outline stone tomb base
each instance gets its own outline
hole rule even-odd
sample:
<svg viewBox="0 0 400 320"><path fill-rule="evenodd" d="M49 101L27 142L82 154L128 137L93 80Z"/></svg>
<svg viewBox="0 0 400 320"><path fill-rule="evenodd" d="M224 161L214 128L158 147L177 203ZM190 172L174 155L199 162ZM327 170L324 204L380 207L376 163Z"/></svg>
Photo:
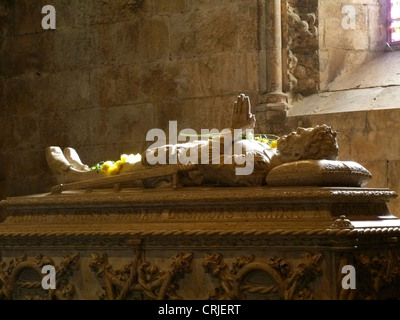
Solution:
<svg viewBox="0 0 400 320"><path fill-rule="evenodd" d="M154 189L126 189L116 192L112 190L72 191L59 194L43 194L11 198L1 201L0 232L0 299L72 299L77 300L100 299L285 299L400 299L400 220L389 213L387 203L398 195L389 189L297 187L211 188ZM46 264L55 267L55 289L42 287L42 278L49 275L41 270ZM51 285L51 276L43 283Z"/></svg>

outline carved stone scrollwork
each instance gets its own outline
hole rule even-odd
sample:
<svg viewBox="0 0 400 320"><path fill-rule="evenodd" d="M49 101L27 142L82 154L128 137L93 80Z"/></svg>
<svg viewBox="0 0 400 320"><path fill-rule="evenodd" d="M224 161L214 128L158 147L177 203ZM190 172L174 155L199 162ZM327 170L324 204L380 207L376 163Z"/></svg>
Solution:
<svg viewBox="0 0 400 320"><path fill-rule="evenodd" d="M367 253L360 253L356 255L350 255L341 261L338 272L338 299L343 300L398 300L400 295L400 254L391 250L384 250L375 254ZM341 273L344 265L350 265L354 267L355 277L355 289L343 287L342 281L345 274Z"/></svg>
<svg viewBox="0 0 400 320"><path fill-rule="evenodd" d="M162 271L156 266L144 261L140 253L136 254L132 262L120 269L114 270L111 264L109 263L107 254L103 253L99 254L93 253L89 266L92 271L96 273L103 283L104 292L99 298L105 300L119 300L134 299L145 300L149 299L160 300L172 300L183 299L175 293L179 289L178 280L184 277L185 273L191 272L191 264L193 257L193 253L179 253L173 256L171 265L167 271Z"/></svg>
<svg viewBox="0 0 400 320"><path fill-rule="evenodd" d="M288 262L282 258L273 257L268 260L263 260L257 261L254 256L242 257L237 258L233 263L231 268L224 262L221 254L206 254L204 260L203 265L205 272L220 280L221 285L214 289L209 295L209 299L225 300L230 299L262 299L273 300L277 299L298 300L311 300L315 298L310 287L311 282L315 281L317 277L322 275L322 254L314 254L308 253L304 255L303 260L292 273Z"/></svg>
<svg viewBox="0 0 400 320"><path fill-rule="evenodd" d="M53 260L42 255L38 255L34 258L29 258L25 255L19 258L15 258L9 262L8 267L6 262L0 260L0 300L72 300L75 293L75 286L69 283L69 277L72 276L73 270L79 270L79 255L75 254L67 254L64 259L57 267ZM56 289L44 289L42 286L42 279L46 274L41 273L44 265L52 265L55 269Z"/></svg>

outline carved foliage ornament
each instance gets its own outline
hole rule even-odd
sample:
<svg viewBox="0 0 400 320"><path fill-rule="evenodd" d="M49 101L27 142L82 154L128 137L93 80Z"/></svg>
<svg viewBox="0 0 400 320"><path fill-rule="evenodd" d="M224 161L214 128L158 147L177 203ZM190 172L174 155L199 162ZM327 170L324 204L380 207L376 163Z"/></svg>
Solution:
<svg viewBox="0 0 400 320"><path fill-rule="evenodd" d="M69 279L72 275L73 271L79 269L79 254L67 254L58 267L53 260L42 255L38 255L34 258L29 258L25 255L21 257L11 260L8 264L0 259L0 300L72 300L75 293L75 286L69 283ZM42 268L46 265L54 266L56 273L56 289L44 289L42 286L42 280L46 273L42 273Z"/></svg>
<svg viewBox="0 0 400 320"><path fill-rule="evenodd" d="M289 83L289 90L296 94L307 95L314 93L318 90L319 78L319 72L318 57L318 27L317 12L304 13L300 13L297 7L288 4L287 10L288 22L288 39L287 44L288 67L287 72Z"/></svg>
<svg viewBox="0 0 400 320"><path fill-rule="evenodd" d="M142 256L139 252L134 256L134 260L129 264L118 270L114 270L111 264L109 263L107 254L101 253L102 254L93 253L90 265L91 270L97 274L103 284L104 292L100 295L100 299L107 300L121 300L132 299L145 300L149 299L158 300L163 300L168 299L172 300L183 299L175 293L179 289L178 280L184 277L185 273L191 272L191 264L193 257L193 253L178 253L172 257L172 262L168 270L162 271L157 267L143 260Z"/></svg>
<svg viewBox="0 0 400 320"><path fill-rule="evenodd" d="M338 299L343 300L397 300L400 295L400 256L398 251L390 250L383 250L380 252L374 253L360 253L356 255L351 255L344 257L340 263L338 274L338 281L337 285L338 291ZM341 270L346 264L354 267L355 276L354 289L350 288L343 288L342 281L344 275Z"/></svg>
<svg viewBox="0 0 400 320"><path fill-rule="evenodd" d="M222 254L206 254L204 260L203 265L205 272L220 280L220 285L209 294L209 299L225 300L234 299L266 299L271 300L275 299L298 300L312 300L314 297L310 284L322 275L322 254L316 254L306 253L302 261L293 272L291 269L289 263L282 258L272 257L268 260L256 260L254 256L240 257L234 261L231 268L224 262Z"/></svg>

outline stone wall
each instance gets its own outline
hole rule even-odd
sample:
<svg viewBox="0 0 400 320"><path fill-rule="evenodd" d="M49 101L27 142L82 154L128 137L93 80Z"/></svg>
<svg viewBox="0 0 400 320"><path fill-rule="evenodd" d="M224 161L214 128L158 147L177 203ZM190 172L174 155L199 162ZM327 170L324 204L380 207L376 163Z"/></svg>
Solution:
<svg viewBox="0 0 400 320"><path fill-rule="evenodd" d="M372 176L371 181L365 186L371 188L388 188L395 191L400 194L400 139L398 133L400 129L400 125L397 120L400 116L400 111L397 107L392 109L379 109L371 110L313 115L294 116L289 118L288 124L293 127L302 126L312 126L323 123L331 125L338 133L339 155L340 160L347 160L356 161L361 164L371 172ZM391 201L388 206L392 214L400 217L400 198L396 198Z"/></svg>
<svg viewBox="0 0 400 320"><path fill-rule="evenodd" d="M386 0L354 0L345 2L328 0L320 0L319 9L319 26L320 33L319 37L320 45L320 89L324 90L329 83L339 75L355 68L376 55L376 54L385 50L387 38L386 33L386 17L387 9ZM342 8L346 5L352 5L355 9L355 29L344 29L342 26L343 19L346 18L346 14L342 13Z"/></svg>
<svg viewBox="0 0 400 320"><path fill-rule="evenodd" d="M0 2L0 192L0 197L46 192L55 182L45 162L45 147L52 145L75 147L86 164L94 164L101 160L117 160L122 153L139 153L151 143L146 142L146 133L153 128L168 130L169 121L178 120L178 130L189 127L197 131L201 128L226 128L237 93L245 92L255 101L258 88L258 0L217 0L197 1L175 0L127 0L107 1L89 0L50 1L56 10L56 30L42 30L42 8L48 1L17 0Z"/></svg>
<svg viewBox="0 0 400 320"><path fill-rule="evenodd" d="M146 134L150 129L159 128L168 131L169 121L177 121L178 129L191 128L199 132L201 128L221 130L228 125L234 100L237 94L243 92L250 96L253 106L277 101L265 100L265 95L270 93L275 74L271 50L282 51L282 92L309 95L325 89L332 80L384 50L386 39L385 30L386 0L355 0L350 3L356 7L356 28L344 31L342 27L343 3L332 0L282 0L282 48L274 47L272 32L274 21L271 11L273 1L265 0L102 0L55 0L50 3L56 8L56 30L42 30L42 6L50 4L43 0L0 1L0 198L48 191L55 182L46 164L44 153L46 147L52 145L75 147L84 162L91 165L103 160L115 160L123 153L137 153L153 142L146 141ZM258 113L258 132L284 133L291 127L268 123L266 114L261 107Z"/></svg>

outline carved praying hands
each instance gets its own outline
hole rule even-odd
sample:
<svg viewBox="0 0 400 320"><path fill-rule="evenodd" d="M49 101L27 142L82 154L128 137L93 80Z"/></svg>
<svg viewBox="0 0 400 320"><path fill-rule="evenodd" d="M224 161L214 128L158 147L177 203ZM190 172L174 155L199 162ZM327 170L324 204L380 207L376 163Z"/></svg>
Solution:
<svg viewBox="0 0 400 320"><path fill-rule="evenodd" d="M255 115L251 111L251 106L249 97L244 94L240 94L237 98L236 102L234 104L232 119L231 126L232 129L240 129L244 130L249 129L255 129L256 120Z"/></svg>

